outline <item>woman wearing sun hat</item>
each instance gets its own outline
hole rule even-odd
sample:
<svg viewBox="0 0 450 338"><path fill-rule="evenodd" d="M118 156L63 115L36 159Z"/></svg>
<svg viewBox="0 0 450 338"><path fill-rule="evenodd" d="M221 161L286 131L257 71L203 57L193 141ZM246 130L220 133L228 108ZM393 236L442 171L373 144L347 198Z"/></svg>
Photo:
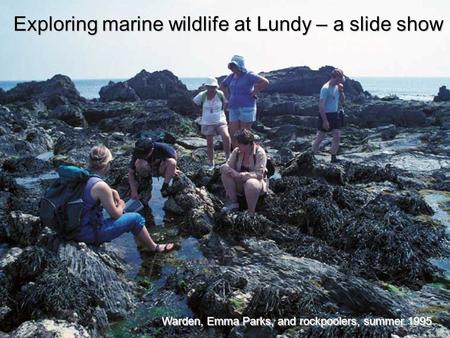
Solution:
<svg viewBox="0 0 450 338"><path fill-rule="evenodd" d="M251 129L251 125L256 119L256 99L258 94L268 86L269 82L267 79L247 70L245 66L245 61L242 56L234 55L227 67L233 72L225 78L221 84L221 88L229 99L228 108L229 112L230 132L232 136L232 143L234 148L237 144L233 135L239 130L244 129Z"/></svg>
<svg viewBox="0 0 450 338"><path fill-rule="evenodd" d="M215 78L211 77L203 85L207 88L194 97L193 102L202 107L201 130L202 134L206 136L207 140L207 144L209 164L211 169L214 168L214 136L219 134L222 138L223 144L226 159L228 159L230 152L230 136L228 132L228 128L226 118L224 111L224 107L227 102L223 93L224 92L218 90L219 85Z"/></svg>

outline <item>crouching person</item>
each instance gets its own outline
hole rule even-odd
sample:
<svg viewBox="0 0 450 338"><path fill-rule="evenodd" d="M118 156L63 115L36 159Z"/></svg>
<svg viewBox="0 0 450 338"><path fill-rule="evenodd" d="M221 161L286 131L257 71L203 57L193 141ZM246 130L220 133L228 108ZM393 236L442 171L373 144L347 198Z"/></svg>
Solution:
<svg viewBox="0 0 450 338"><path fill-rule="evenodd" d="M130 163L128 177L131 195L131 198L139 200L141 199L148 200L147 196L141 196L142 189L143 185L151 185L152 177L162 176L164 180L161 190L161 194L164 198L168 196L169 184L172 178L178 175L177 164L176 160L177 156L175 149L169 145L164 143L154 142L148 137L139 139L136 143Z"/></svg>
<svg viewBox="0 0 450 338"><path fill-rule="evenodd" d="M174 246L173 243L163 244L157 244L154 242L145 226L145 219L138 213L124 213L125 203L120 197L117 191L109 187L107 183L100 178L108 172L112 159L112 155L109 149L103 146L96 146L91 149L89 157L89 169L92 174L99 175L90 177L85 187L82 199L84 203L81 220L81 228L75 240L92 244L97 243L108 242L118 237L126 232L131 232L146 247L151 251L158 252L164 252L172 250ZM103 207L110 214L111 218L104 220L103 213Z"/></svg>
<svg viewBox="0 0 450 338"><path fill-rule="evenodd" d="M267 193L268 189L268 181L266 173L267 155L263 148L254 142L254 136L250 130L242 129L235 134L238 145L233 151L228 160L221 168L221 177L228 199L222 211L227 212L239 209L238 198L238 194L244 194L247 204L249 213L254 213L256 208L259 197Z"/></svg>

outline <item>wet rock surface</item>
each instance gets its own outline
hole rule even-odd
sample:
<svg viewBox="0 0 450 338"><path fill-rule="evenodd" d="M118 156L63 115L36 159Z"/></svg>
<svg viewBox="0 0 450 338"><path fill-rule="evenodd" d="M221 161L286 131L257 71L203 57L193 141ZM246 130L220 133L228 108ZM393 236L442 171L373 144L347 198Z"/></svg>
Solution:
<svg viewBox="0 0 450 338"><path fill-rule="evenodd" d="M259 204L255 216L245 211L245 200L239 211L227 214L220 213L225 197L218 167L208 171L206 147L192 116L188 100L190 94L170 72L140 73L133 79L104 87L102 102L80 98L65 78L57 76L47 82L26 84L0 95L0 243L0 331L11 336L57 336L67 332L76 336L111 336L202 337L359 337L443 337L449 334L450 303L448 221L450 178L450 106L446 102L430 103L370 98L356 82L348 81L346 91L350 100L346 106L346 120L338 164L329 164L329 140L324 140L323 151L314 156L309 150L316 131L317 93L330 68L314 71L302 67L266 73L274 86L258 100L258 121L255 125L258 141L267 151L278 169L270 184L271 191ZM55 178L55 169L61 164L85 165L90 147L103 143L113 151L114 160L106 180L123 194L127 193L127 169L135 140L143 134L176 147L181 175L174 180L166 200L158 196L161 180L153 180L152 212L146 208L143 213L155 240L161 242L174 241L178 247L173 254L155 255L136 250L132 237L98 247L62 242L51 229L43 228L37 216L39 199ZM249 326L241 322L244 316L274 320L282 318L355 318L361 326ZM201 318L204 325L208 317L239 319L239 324L209 328L199 326L163 326L162 316ZM429 316L434 323L430 326L366 326L361 321L367 318L405 318ZM224 158L219 145L215 163L222 164Z"/></svg>

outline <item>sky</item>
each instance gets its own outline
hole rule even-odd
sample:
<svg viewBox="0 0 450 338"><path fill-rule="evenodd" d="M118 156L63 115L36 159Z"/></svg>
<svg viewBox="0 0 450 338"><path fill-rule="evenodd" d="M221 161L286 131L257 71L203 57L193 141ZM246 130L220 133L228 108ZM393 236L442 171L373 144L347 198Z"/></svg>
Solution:
<svg viewBox="0 0 450 338"><path fill-rule="evenodd" d="M67 75L74 79L88 79L129 78L144 68L148 71L168 69L180 77L217 76L228 73L227 64L234 54L244 55L247 68L256 72L273 70L294 66L308 66L315 69L325 65L340 67L350 76L412 76L421 77L450 76L450 0L380 0L376 1L344 0L166 0L0 0L0 80L40 80L49 78L57 73ZM15 16L25 16L28 20L47 19L52 16L56 19L102 19L135 19L139 16L151 20L161 19L164 23L164 30L160 32L99 32L94 36L81 32L44 32L40 36L35 32L15 32L14 27ZM250 17L252 32L237 32L232 29L228 32L171 32L166 20L190 16L195 18L201 15L218 16L229 21L232 28L235 20ZM263 24L266 28L269 20L294 19L312 20L312 25L307 35L302 32L257 32L257 16L262 18ZM444 20L442 32L396 32L396 21L409 17L419 20ZM362 15L374 20L377 16L392 22L393 28L390 32L350 32L349 27L350 20L358 20ZM332 29L334 20L344 20L345 32L336 32ZM316 28L316 23L330 24L329 28Z"/></svg>

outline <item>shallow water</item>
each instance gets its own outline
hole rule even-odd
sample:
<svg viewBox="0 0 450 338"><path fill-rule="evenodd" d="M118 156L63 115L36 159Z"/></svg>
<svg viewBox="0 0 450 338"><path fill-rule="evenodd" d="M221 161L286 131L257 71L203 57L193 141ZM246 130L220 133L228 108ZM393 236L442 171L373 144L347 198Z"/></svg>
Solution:
<svg viewBox="0 0 450 338"><path fill-rule="evenodd" d="M441 191L423 190L421 193L425 200L430 206L433 210L435 214L431 217L435 220L438 221L447 227L447 232L450 237L450 193ZM447 259L433 260L433 261L437 266L445 270L446 274L450 276L450 258L445 258Z"/></svg>
<svg viewBox="0 0 450 338"><path fill-rule="evenodd" d="M164 316L194 316L187 304L187 299L172 292L164 289L168 277L175 271L177 267L189 262L200 263L206 259L199 248L198 240L193 237L179 237L179 227L171 218L166 215L163 209L165 200L160 193L163 180L154 178L153 183L151 204L151 211L146 207L142 213L146 219L150 233L154 240L161 243L172 242L179 244L179 248L170 253L160 254L140 254L132 234L125 234L111 242L123 252L129 268L127 272L128 278L135 280L147 290L143 301L129 318L112 324L109 337L127 337L135 335L134 328L141 327L155 319Z"/></svg>

